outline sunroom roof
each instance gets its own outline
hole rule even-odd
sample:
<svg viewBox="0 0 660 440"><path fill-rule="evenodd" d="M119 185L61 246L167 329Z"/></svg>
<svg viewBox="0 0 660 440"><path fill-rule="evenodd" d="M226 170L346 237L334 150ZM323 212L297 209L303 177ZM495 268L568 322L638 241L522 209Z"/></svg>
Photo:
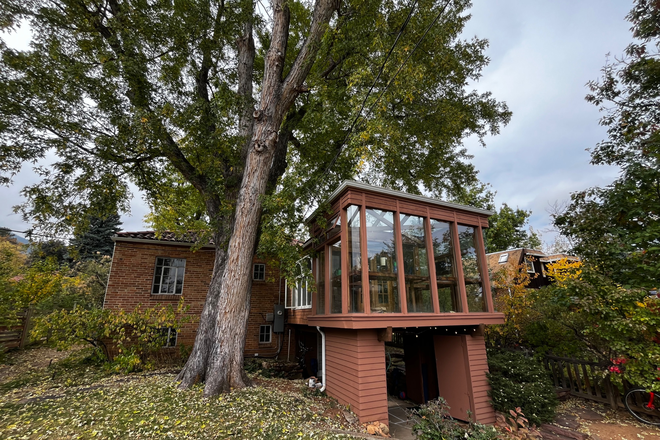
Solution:
<svg viewBox="0 0 660 440"><path fill-rule="evenodd" d="M331 203L343 192L347 189L354 189L388 195L403 199L431 204L454 209L481 214L489 216L495 214L492 211L445 201L434 198L417 195L381 187L371 185L356 181L346 180L339 185L326 201L327 203ZM305 219L305 223L309 223L318 213L318 209Z"/></svg>

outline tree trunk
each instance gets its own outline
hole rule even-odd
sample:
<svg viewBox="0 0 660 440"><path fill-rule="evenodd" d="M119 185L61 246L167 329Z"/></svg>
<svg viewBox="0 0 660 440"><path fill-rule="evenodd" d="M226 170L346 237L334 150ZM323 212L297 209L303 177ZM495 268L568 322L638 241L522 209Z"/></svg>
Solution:
<svg viewBox="0 0 660 440"><path fill-rule="evenodd" d="M282 72L287 45L289 22L289 12L285 2L281 0L274 0L273 5L274 23L271 44L267 55L259 109L255 113L254 131L247 157L236 207L234 224L229 244L226 265L223 275L213 342L207 367L204 395L211 396L246 386L246 377L243 366L243 356L250 302L251 266L262 211L261 198L266 192L269 177L278 145L278 133L285 115L293 104L311 68L319 46L319 42L336 7L335 0L317 0L309 35L287 77L282 81Z"/></svg>
<svg viewBox="0 0 660 440"><path fill-rule="evenodd" d="M270 47L267 54L259 109L249 116L255 118L247 123L243 117L238 126L249 141L244 151L244 164L231 231L228 248L225 252L221 245L225 240L216 239L216 256L213 274L195 342L195 346L186 365L178 377L181 389L205 379L204 396L211 396L246 386L248 382L243 365L243 355L250 304L251 268L257 240L262 211L261 198L266 192L269 182L283 174L286 162L283 154L290 132L277 138L285 115L294 103L311 68L319 48L319 42L337 5L336 0L317 0L314 11L310 32L286 78L282 80L289 28L289 10L284 0L273 0L273 29ZM245 74L251 75L249 50L255 50L244 34L238 45L245 50ZM252 29L249 23L244 30L250 33ZM243 95L251 90L245 85ZM251 76L242 78L251 82ZM217 229L219 236L223 229Z"/></svg>
<svg viewBox="0 0 660 440"><path fill-rule="evenodd" d="M215 334L216 320L222 285L222 280L226 264L227 252L225 244L230 236L234 217L226 218L221 218L219 214L220 210L219 204L211 200L207 200L207 209L209 216L215 220L216 231L214 238L216 251L212 276L203 310L201 315L193 349L184 367L177 377L180 389L188 388L197 383L205 380L209 356ZM247 155L253 132L253 111L252 82L255 48L252 34L253 28L251 21L247 21L243 27L241 36L237 39L238 55L238 67L239 81L238 92L242 99L239 120L239 134L245 141L241 155L243 159ZM229 176L228 181L237 180L236 188L229 190L225 196L225 202L236 201L238 194L238 181L240 181L240 171L236 170Z"/></svg>
<svg viewBox="0 0 660 440"><path fill-rule="evenodd" d="M222 278L226 263L226 249L216 245L214 268L205 303L201 314L193 349L184 367L177 377L180 389L188 388L198 382L204 381L207 367L208 355L212 346L212 342L215 332L215 318L218 314L218 307L222 282ZM223 243L216 240L215 243Z"/></svg>

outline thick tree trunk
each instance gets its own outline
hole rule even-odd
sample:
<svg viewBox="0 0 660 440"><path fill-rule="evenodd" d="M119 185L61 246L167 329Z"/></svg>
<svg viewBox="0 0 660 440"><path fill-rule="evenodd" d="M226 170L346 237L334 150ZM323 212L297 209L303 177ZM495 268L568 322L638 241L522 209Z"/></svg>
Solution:
<svg viewBox="0 0 660 440"><path fill-rule="evenodd" d="M193 349L184 367L178 375L177 380L182 382L178 385L180 389L188 388L197 383L205 380L207 366L208 356L212 346L212 342L215 332L215 326L222 283L222 278L225 267L227 254L226 250L220 247L216 247L214 266L212 277L204 306L201 314Z"/></svg>
<svg viewBox="0 0 660 440"><path fill-rule="evenodd" d="M227 250L225 246L231 234L231 227L235 217L223 218L219 217L219 204L210 199L207 203L207 210L214 223L216 230L214 237L216 252L212 277L203 310L201 315L193 349L184 367L177 377L180 389L188 388L197 383L205 380L209 356L212 349L219 303L222 286L222 280L226 264ZM238 56L238 74L239 78L238 93L242 100L241 104L242 108L239 117L239 134L245 141L241 156L246 158L253 132L253 109L252 84L253 68L255 52L252 21L246 21L243 27L242 34L237 40ZM232 181L236 180L236 189L228 188L228 192L225 196L225 202L235 201L238 196L238 182L241 178L239 170L225 171L230 186Z"/></svg>
<svg viewBox="0 0 660 440"><path fill-rule="evenodd" d="M224 240L216 240L216 259L212 278L192 354L178 378L184 388L202 380L206 382L204 394L210 396L245 386L248 381L243 366L243 357L250 303L252 260L256 246L262 209L261 198L267 191L268 183L283 174L285 167L285 151L291 128L285 129L280 140L278 136L284 117L295 101L312 66L322 37L332 14L336 8L336 0L317 0L309 34L287 77L281 80L287 46L289 23L289 10L284 0L273 0L273 29L270 48L267 55L259 109L252 114L244 111L238 128L249 141L243 151L244 166L241 172L241 182L227 251L223 250L221 244ZM242 86L239 91L249 103L251 88L251 60L255 56L251 37L252 27L248 22L238 44L244 56L239 56L239 70L243 69ZM245 116L254 117L248 123Z"/></svg>
<svg viewBox="0 0 660 440"><path fill-rule="evenodd" d="M285 2L281 0L274 0L273 5L274 23L271 44L267 55L259 109L255 113L254 131L248 152L235 212L235 220L229 244L226 266L223 276L213 343L207 367L204 395L211 396L246 386L246 377L243 366L243 355L249 311L251 278L250 272L262 209L261 198L265 193L278 144L278 134L285 114L293 104L311 68L318 50L319 42L336 7L335 0L318 0L315 7L310 33L286 79L282 81L282 72L287 45L289 22L289 12Z"/></svg>

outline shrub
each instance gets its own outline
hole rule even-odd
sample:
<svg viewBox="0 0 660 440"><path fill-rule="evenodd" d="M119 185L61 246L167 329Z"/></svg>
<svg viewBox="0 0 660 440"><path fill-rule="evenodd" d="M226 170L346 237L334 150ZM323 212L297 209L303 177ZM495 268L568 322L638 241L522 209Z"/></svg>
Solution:
<svg viewBox="0 0 660 440"><path fill-rule="evenodd" d="M530 422L535 425L551 421L555 415L555 411L558 401L554 387L544 367L537 361L518 352L488 350L488 364L490 372L488 376L491 388L490 395L494 408L499 412L507 413L519 407Z"/></svg>
<svg viewBox="0 0 660 440"><path fill-rule="evenodd" d="M31 334L33 338L47 340L59 349L68 349L81 342L86 342L102 352L105 358L109 361L109 350L105 343L110 342L116 346L118 353L110 366L113 371L127 373L145 368L148 357L166 345L167 333L164 329L171 328L178 331L185 322L191 321L191 317L185 313L187 309L181 300L176 310L171 306L140 309L139 305L135 310L128 312L121 310L95 309L58 310L48 315L37 319Z"/></svg>
<svg viewBox="0 0 660 440"><path fill-rule="evenodd" d="M439 439L448 440L470 439L479 440L495 440L498 436L498 432L494 427L473 423L466 425L460 424L449 415L449 407L442 397L422 405L417 409L410 411L410 416L414 421L413 432L417 439L422 440L435 440Z"/></svg>

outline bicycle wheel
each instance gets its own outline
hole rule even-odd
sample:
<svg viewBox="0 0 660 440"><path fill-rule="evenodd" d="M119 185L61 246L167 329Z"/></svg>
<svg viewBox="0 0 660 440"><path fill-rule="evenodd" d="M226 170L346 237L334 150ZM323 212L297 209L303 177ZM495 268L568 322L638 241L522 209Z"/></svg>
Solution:
<svg viewBox="0 0 660 440"><path fill-rule="evenodd" d="M660 410L656 407L660 405L660 393L655 393L652 399L651 393L646 390L641 388L628 390L624 398L624 403L626 408L635 418L644 423L655 425L660 425ZM650 402L652 406L648 406Z"/></svg>

